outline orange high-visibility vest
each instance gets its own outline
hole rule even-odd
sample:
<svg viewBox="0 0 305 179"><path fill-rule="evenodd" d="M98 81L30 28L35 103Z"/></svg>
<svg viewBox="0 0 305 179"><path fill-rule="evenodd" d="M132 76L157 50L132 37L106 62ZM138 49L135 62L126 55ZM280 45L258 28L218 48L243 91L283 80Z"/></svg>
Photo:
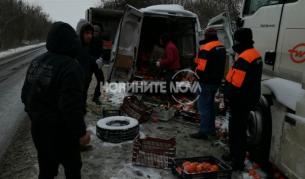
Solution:
<svg viewBox="0 0 305 179"><path fill-rule="evenodd" d="M200 51L204 51L203 50L208 52L217 47L222 46L224 45L219 41L213 41L208 43L207 43L203 45L201 45L200 50ZM195 59L195 63L197 64L196 71L198 70L204 72L206 68L207 63L207 59L202 58L198 57L198 54Z"/></svg>
<svg viewBox="0 0 305 179"><path fill-rule="evenodd" d="M230 83L236 87L239 88L241 88L245 79L247 72L241 69L236 69L238 68L231 67L226 77L226 81ZM241 59L246 61L250 64L254 61L260 58L261 58L261 56L257 50L253 48L245 51L239 55L238 59Z"/></svg>

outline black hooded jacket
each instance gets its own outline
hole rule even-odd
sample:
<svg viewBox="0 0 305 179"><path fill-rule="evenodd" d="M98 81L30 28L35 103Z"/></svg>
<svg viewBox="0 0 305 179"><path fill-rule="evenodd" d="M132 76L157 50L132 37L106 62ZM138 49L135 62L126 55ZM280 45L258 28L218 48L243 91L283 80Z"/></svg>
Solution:
<svg viewBox="0 0 305 179"><path fill-rule="evenodd" d="M95 73L98 71L98 67L96 63L96 60L97 58L91 55L90 52L91 48L91 44L85 44L83 41L83 36L85 32L85 31L90 30L94 30L92 26L88 23L83 23L85 24L81 25L79 32L79 39L81 42L81 47L78 52L77 56L77 60L78 60L81 66L84 71L86 95L87 93L87 88L88 88L92 78L93 73Z"/></svg>
<svg viewBox="0 0 305 179"><path fill-rule="evenodd" d="M60 22L56 22L52 26L49 32L46 45L48 52L40 56L33 60L27 72L25 81L22 90L22 101L25 106L25 110L29 115L32 122L32 132L38 135L46 134L47 137L61 136L69 139L73 138L75 142L78 142L80 137L86 134L86 126L84 120L84 114L85 108L83 100L83 90L84 86L83 71L75 58L77 54L80 44L79 40L73 28L68 24Z"/></svg>

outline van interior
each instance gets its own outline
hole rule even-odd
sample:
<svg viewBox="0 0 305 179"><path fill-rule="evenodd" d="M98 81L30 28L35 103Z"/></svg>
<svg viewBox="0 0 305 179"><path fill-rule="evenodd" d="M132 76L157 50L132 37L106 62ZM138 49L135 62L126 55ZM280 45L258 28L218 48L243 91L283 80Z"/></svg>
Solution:
<svg viewBox="0 0 305 179"><path fill-rule="evenodd" d="M98 25L102 28L103 32L108 34L109 35L111 40L113 40L115 37L117 29L124 12L120 10L107 9L97 8L89 8L86 13L87 19L91 24Z"/></svg>
<svg viewBox="0 0 305 179"><path fill-rule="evenodd" d="M160 36L165 33L169 34L173 42L177 47L180 54L180 58L181 68L191 67L196 53L196 43L195 22L195 18L187 17L169 16L165 16L153 14L149 14L145 13L142 26L137 59L135 76L142 76L144 79L147 78L157 77L160 72L161 71L157 69L155 64L158 59L162 57L164 49L160 44Z"/></svg>

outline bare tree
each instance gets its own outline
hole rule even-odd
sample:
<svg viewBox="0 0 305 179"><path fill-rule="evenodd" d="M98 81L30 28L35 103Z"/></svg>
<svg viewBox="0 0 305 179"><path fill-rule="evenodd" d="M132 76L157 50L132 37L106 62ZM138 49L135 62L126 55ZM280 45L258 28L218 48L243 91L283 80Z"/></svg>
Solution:
<svg viewBox="0 0 305 179"><path fill-rule="evenodd" d="M51 24L48 15L42 12L41 7L31 6L19 0L1 0L0 3L0 50L12 47L20 46L25 41L41 41L45 40L46 35Z"/></svg>

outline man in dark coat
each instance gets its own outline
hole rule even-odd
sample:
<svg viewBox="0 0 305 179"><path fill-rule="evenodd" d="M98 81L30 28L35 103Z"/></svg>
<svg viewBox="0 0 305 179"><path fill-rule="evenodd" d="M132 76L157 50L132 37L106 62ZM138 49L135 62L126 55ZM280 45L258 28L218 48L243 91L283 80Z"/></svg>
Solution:
<svg viewBox="0 0 305 179"><path fill-rule="evenodd" d="M231 158L232 162L232 166L233 170L243 170L244 166L244 162L246 153L246 123L249 116L250 112L256 105L259 101L261 93L261 87L262 67L263 65L260 53L253 47L252 33L251 29L245 28L241 28L234 33L234 40L235 44L232 49L239 55L230 69L226 77L225 96L227 102L231 111L231 117L229 121L229 134L230 156L224 158Z"/></svg>
<svg viewBox="0 0 305 179"><path fill-rule="evenodd" d="M39 179L52 179L57 175L59 163L63 165L65 170L66 179L81 179L81 166L80 145L85 145L89 143L90 139L90 135L86 130L86 126L84 119L83 86L84 86L83 71L75 58L80 45L76 34L73 28L68 24L61 22L55 22L52 26L49 32L46 45L48 52L40 56L33 60L27 72L26 78L22 90L22 101L25 106L25 110L28 114L31 120L31 131L33 140L38 153L39 173Z"/></svg>
<svg viewBox="0 0 305 179"><path fill-rule="evenodd" d="M219 87L224 76L224 71L226 59L226 51L222 43L218 39L217 34L217 30L213 28L210 28L205 31L205 39L199 43L201 44L197 57L195 60L196 68L196 72L199 77L199 82L201 89L198 93L199 94L198 105L198 110L200 114L200 128L198 132L190 135L192 138L201 139L208 139L208 137L216 134L215 127L215 119L214 100L216 92Z"/></svg>
<svg viewBox="0 0 305 179"><path fill-rule="evenodd" d="M92 100L94 102L98 105L101 105L101 102L99 98L101 94L101 83L105 82L104 81L104 75L102 69L103 62L105 57L104 53L103 42L102 32L100 26L96 25L94 25L94 33L90 48L90 55L94 57L97 61L97 65L94 65L94 75L96 79L97 83L95 88Z"/></svg>
<svg viewBox="0 0 305 179"><path fill-rule="evenodd" d="M84 102L86 105L88 91L92 78L93 73L98 75L97 76L99 77L101 72L100 71L96 62L97 59L90 53L94 30L93 26L90 24L85 20L80 20L77 26L77 30L81 43L81 47L79 51L78 56L77 58L80 64L84 71L85 82L84 87Z"/></svg>

